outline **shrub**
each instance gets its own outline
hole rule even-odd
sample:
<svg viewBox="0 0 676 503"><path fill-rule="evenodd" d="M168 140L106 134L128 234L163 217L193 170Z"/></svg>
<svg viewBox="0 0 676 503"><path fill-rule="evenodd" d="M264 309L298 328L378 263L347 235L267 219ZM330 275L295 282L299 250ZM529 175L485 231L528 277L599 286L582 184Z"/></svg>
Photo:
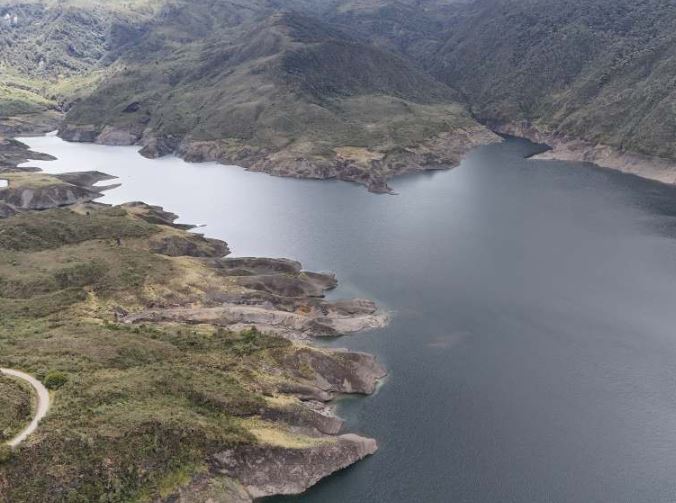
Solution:
<svg viewBox="0 0 676 503"><path fill-rule="evenodd" d="M47 388L51 390L55 390L61 388L68 381L68 377L65 373L58 371L50 371L45 377L45 381L44 383Z"/></svg>

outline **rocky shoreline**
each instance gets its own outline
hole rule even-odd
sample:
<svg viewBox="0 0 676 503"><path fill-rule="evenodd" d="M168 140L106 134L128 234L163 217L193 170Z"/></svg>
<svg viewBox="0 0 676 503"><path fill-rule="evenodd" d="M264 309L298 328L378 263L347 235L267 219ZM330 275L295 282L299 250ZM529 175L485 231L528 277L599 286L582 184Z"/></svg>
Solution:
<svg viewBox="0 0 676 503"><path fill-rule="evenodd" d="M491 124L491 129L498 133L524 138L536 143L546 144L551 148L545 152L535 155L531 159L568 161L575 162L589 162L601 167L615 170L668 184L676 184L676 161L624 151L608 145L594 143L571 137L562 133L549 131L538 127L529 122L520 122L497 124Z"/></svg>
<svg viewBox="0 0 676 503"><path fill-rule="evenodd" d="M319 158L302 157L293 152L260 150L226 140L203 141L169 137L158 138L143 132L105 126L101 131L96 126L63 124L58 135L66 141L95 143L109 145L140 145L140 155L150 158L157 158L167 155L175 155L189 162L216 162L226 165L237 165L251 171L264 172L273 176L315 179L335 179L364 185L373 193L393 193L387 182L395 176L425 171L451 169L457 166L465 155L476 147L501 141L499 135L509 135L548 145L550 149L531 158L535 159L593 163L599 166L669 184L676 184L676 161L622 150L608 145L594 143L534 125L528 121L502 123L487 123L485 128L469 128L441 134L418 145L384 152L377 152L362 148L340 147L330 156Z"/></svg>
<svg viewBox="0 0 676 503"><path fill-rule="evenodd" d="M330 156L305 156L294 151L281 149L275 151L255 148L225 139L207 141L176 137L156 137L137 130L106 126L101 129L93 125L76 125L67 123L60 127L58 135L66 141L117 145L137 145L141 147L140 154L149 158L157 158L172 154L189 162L216 162L226 165L237 165L251 171L267 173L274 176L313 179L335 179L364 185L373 193L392 193L387 181L396 176L423 171L449 169L456 167L467 153L478 146L500 141L500 137L484 127L464 128L440 134L415 146L395 148L385 151L375 151L359 147L348 147L336 148Z"/></svg>
<svg viewBox="0 0 676 503"><path fill-rule="evenodd" d="M286 259L250 258L229 258L229 248L225 242L186 232L186 226L175 224L176 215L154 206L137 202L116 206L132 219L152 224L157 229L144 245L151 252L171 259L200 285L198 291L189 293L167 292L166 298L137 308L121 305L111 306L108 312L112 320L121 326L142 327L184 326L215 327L233 332L253 330L292 341L293 350L281 353L256 372L262 373L250 384L269 397L268 404L256 411L250 430L259 441L220 450L208 460L208 474L202 473L170 495L157 501L248 501L265 496L300 493L327 476L376 452L376 440L352 434L341 434L343 421L333 414L333 400L343 394L372 394L387 372L372 355L342 350L315 348L307 343L314 337L330 337L386 326L390 318L370 300L358 299L329 302L324 299L325 292L338 286L334 275L304 271L300 263ZM105 188L95 187L96 182L112 178L96 171L48 175L33 168L16 168L17 164L32 158L46 159L15 140L5 139L0 143L1 178L9 180L8 188L0 188L0 218L58 208L69 209L79 215L94 216L106 206L94 202Z"/></svg>

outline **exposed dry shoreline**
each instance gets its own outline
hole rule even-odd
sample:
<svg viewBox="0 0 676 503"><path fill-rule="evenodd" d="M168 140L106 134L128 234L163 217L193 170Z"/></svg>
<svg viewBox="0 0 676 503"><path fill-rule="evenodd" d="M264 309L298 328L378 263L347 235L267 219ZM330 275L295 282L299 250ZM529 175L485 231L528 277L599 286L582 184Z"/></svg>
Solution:
<svg viewBox="0 0 676 503"><path fill-rule="evenodd" d="M194 140L189 138L155 137L142 132L108 126L101 129L93 125L63 124L59 131L59 136L67 141L116 145L139 145L141 155L152 159L172 154L189 162L218 162L222 164L241 166L251 171L264 172L274 176L315 179L336 179L366 186L369 191L376 193L392 193L387 181L396 176L423 171L449 169L456 167L469 151L481 145L500 141L499 136L483 126L455 130L440 134L416 145L394 148L384 152L360 147L346 147L336 148L331 155L323 157L309 157L287 149L269 150L233 144L231 140Z"/></svg>
<svg viewBox="0 0 676 503"><path fill-rule="evenodd" d="M533 156L532 159L547 160L556 160L578 162L589 162L601 167L615 170L668 184L676 184L676 161L629 152L623 151L611 146L600 144L596 144L559 133L546 131L528 122L511 123L490 125L492 129L498 133L524 138L534 142L548 145L550 150Z"/></svg>
<svg viewBox="0 0 676 503"><path fill-rule="evenodd" d="M224 164L241 166L250 171L264 172L274 176L317 179L336 179L361 184L376 193L393 193L387 182L395 176L425 171L455 168L467 153L476 147L501 141L498 134L506 134L549 145L550 150L537 155L532 159L586 162L668 184L676 184L676 161L624 151L604 144L597 144L556 132L549 132L526 121L509 123L487 124L488 128L463 129L445 133L412 147L393 150L387 153L375 152L362 148L337 148L334 157L318 158L304 158L283 150L274 152L251 149L234 149L227 140L200 141L174 138L159 138L144 136L142 132L109 127L100 131L94 126L64 125L58 135L68 141L96 143L110 145L139 145L141 155L152 158L173 154L189 162L218 162Z"/></svg>

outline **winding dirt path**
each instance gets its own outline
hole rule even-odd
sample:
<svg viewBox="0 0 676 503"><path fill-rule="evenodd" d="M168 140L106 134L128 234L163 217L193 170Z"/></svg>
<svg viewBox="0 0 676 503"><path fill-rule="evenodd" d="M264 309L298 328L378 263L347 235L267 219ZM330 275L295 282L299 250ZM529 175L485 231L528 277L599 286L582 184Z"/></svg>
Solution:
<svg viewBox="0 0 676 503"><path fill-rule="evenodd" d="M12 448L15 448L23 442L30 435L37 429L39 423L47 414L51 405L49 393L42 383L33 377L25 373L16 370L0 368L0 374L11 377L17 378L30 384L35 391L38 399L36 414L30 424L19 434L6 443Z"/></svg>

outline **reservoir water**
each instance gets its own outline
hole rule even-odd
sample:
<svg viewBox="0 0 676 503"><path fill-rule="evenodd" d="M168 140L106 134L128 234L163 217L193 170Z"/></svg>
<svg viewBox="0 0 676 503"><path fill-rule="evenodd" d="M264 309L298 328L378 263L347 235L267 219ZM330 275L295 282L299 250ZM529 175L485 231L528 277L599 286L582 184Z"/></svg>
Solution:
<svg viewBox="0 0 676 503"><path fill-rule="evenodd" d="M181 221L206 225L202 232L228 241L235 255L287 256L301 260L308 269L336 272L342 284L335 296L370 296L395 314L389 328L341 339L335 344L377 354L392 373L374 397L344 400L339 411L348 421L348 429L379 439L378 454L323 482L301 497L280 500L311 502L502 502L676 502L676 189L587 165L523 159L538 147L517 139L475 150L456 170L395 179L396 196L372 195L363 188L345 183L282 179L213 164L187 164L177 159L146 160L132 148L69 144L50 136L22 139L34 149L57 156L57 162L30 162L50 172L98 170L118 176L123 186L107 193L102 202L147 201L180 214Z"/></svg>

